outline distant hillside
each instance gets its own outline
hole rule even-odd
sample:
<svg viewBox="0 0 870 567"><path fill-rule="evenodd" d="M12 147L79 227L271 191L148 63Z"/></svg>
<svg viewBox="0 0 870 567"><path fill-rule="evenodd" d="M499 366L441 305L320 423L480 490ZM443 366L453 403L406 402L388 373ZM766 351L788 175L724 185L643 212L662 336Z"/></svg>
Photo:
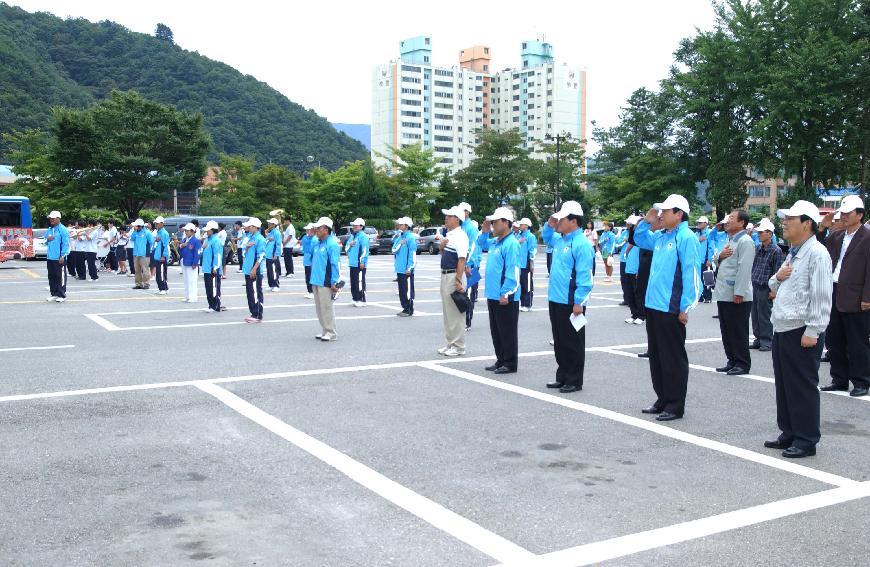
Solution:
<svg viewBox="0 0 870 567"><path fill-rule="evenodd" d="M367 124L354 124L332 123L333 127L337 130L344 133L363 144L367 149L371 150L371 126Z"/></svg>
<svg viewBox="0 0 870 567"><path fill-rule="evenodd" d="M203 113L205 125L212 137L215 151L253 156L263 163L269 161L301 169L305 156L314 156L325 167L332 169L347 161L367 158L368 150L356 140L334 129L327 120L291 101L268 85L225 65L179 47L168 40L133 32L113 22L92 23L82 19L61 19L46 13L32 14L0 2L0 134L31 127L43 128L49 124L51 107L56 105L83 108L106 96L112 89L135 90L148 98L188 111ZM0 140L0 163L4 162L7 149Z"/></svg>

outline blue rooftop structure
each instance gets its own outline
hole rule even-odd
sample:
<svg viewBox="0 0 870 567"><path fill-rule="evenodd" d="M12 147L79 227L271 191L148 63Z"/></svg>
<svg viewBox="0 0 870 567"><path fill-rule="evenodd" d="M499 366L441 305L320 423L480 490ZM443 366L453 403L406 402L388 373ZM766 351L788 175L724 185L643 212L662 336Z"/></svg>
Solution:
<svg viewBox="0 0 870 567"><path fill-rule="evenodd" d="M418 36L413 38L407 39L400 42L400 50L401 60L406 63L422 65L427 65L431 64L431 58L432 46L431 37L427 36Z"/></svg>

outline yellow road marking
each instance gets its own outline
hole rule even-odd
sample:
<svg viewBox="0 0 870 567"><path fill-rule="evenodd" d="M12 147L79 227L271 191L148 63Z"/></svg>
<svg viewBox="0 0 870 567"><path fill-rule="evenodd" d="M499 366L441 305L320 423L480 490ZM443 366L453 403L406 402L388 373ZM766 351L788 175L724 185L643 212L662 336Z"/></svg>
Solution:
<svg viewBox="0 0 870 567"><path fill-rule="evenodd" d="M40 275L33 271L29 269L25 268L21 268L21 271L30 276L31 278L36 279L40 279L41 277Z"/></svg>

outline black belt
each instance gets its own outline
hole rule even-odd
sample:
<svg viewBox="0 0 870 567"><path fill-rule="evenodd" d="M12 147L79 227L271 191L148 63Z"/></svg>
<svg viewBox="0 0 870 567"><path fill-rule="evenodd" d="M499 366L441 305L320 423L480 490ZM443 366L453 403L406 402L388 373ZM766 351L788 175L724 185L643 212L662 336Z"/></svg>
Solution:
<svg viewBox="0 0 870 567"><path fill-rule="evenodd" d="M454 273L456 272L456 269L452 269L446 270L442 269L441 272L442 275Z"/></svg>

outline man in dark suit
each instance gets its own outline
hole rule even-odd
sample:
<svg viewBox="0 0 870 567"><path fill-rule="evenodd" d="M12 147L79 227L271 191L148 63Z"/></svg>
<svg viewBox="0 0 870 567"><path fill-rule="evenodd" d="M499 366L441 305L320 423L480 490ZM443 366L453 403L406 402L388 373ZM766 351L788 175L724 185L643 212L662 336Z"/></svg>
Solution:
<svg viewBox="0 0 870 567"><path fill-rule="evenodd" d="M832 384L821 388L822 391L848 391L850 380L854 386L849 395L855 397L867 395L870 384L870 305L870 229L862 224L865 210L862 200L855 194L844 198L838 210L844 229L830 231L825 237L823 231L832 225L834 213L827 215L820 225L820 240L824 243L830 255L833 268L833 302L830 321L827 331L828 355L831 365Z"/></svg>

